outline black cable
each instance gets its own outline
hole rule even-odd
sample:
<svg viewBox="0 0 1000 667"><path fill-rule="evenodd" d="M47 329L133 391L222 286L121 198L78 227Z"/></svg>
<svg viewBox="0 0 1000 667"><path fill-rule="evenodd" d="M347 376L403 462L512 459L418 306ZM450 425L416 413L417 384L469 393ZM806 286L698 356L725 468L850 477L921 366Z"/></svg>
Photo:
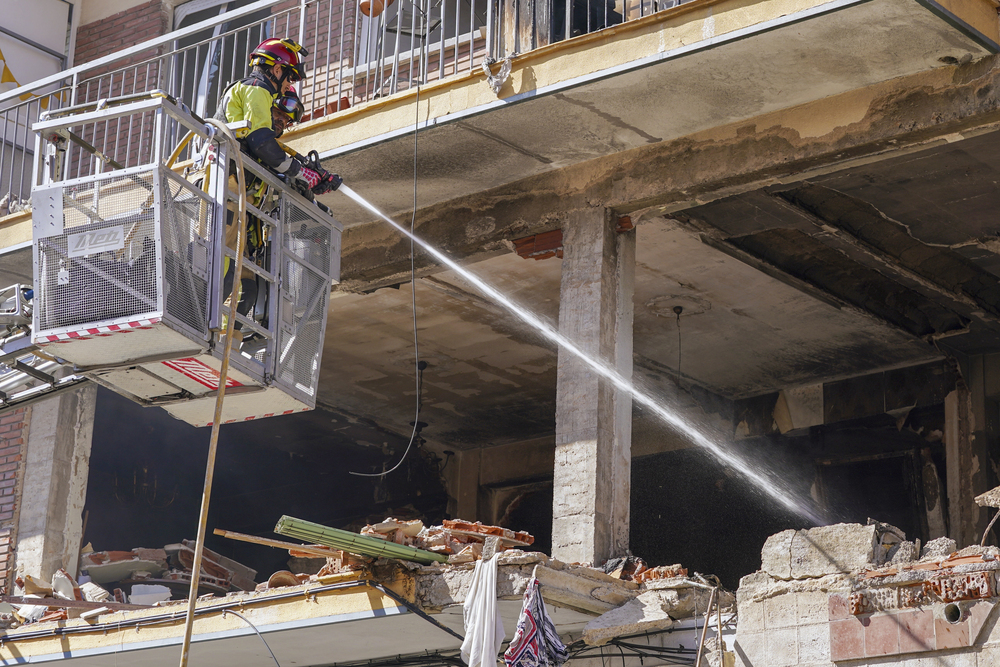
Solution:
<svg viewBox="0 0 1000 667"><path fill-rule="evenodd" d="M277 667L281 666L266 641L254 624L241 614L235 611L228 609L224 609L221 617L225 618L226 614L232 614L241 619L251 627L264 644L275 663Z"/></svg>
<svg viewBox="0 0 1000 667"><path fill-rule="evenodd" d="M464 642L464 637L455 631L439 622L416 605L407 601L399 595L386 587L374 581L368 581L368 585L378 590L421 618L429 622L459 640Z"/></svg>
<svg viewBox="0 0 1000 667"><path fill-rule="evenodd" d="M419 356L416 303L415 294L416 289L414 232L417 207L417 142L419 122L419 85L416 89L414 136L413 173L413 206L410 229L411 298L411 303L413 319L413 328L416 386L416 402L413 429L407 447L397 464L388 470L380 473L361 473L350 471L350 475L366 477L384 477L398 469L406 459L419 432L419 419L421 407L422 371L426 366L426 362L421 362Z"/></svg>
<svg viewBox="0 0 1000 667"><path fill-rule="evenodd" d="M678 380L681 380L681 335L680 318L681 312L680 307L675 307L674 311L676 314L677 334L678 342L678 353L677 372Z"/></svg>

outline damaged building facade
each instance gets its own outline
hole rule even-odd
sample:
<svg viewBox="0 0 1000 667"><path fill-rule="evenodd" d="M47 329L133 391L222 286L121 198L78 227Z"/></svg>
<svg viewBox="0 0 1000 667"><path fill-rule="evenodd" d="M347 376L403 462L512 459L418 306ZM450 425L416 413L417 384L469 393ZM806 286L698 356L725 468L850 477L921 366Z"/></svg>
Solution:
<svg viewBox="0 0 1000 667"><path fill-rule="evenodd" d="M47 110L161 88L207 118L222 87L243 73L243 55L264 35L290 35L308 47L304 121L285 136L301 154L313 150L348 186L425 241L515 301L510 311L341 192L318 197L343 226L340 282L332 286L315 411L223 426L210 528L268 538L283 514L355 532L390 517L432 526L458 518L533 536L499 555L498 594L509 637L533 572L557 628L574 650L613 643L629 664L652 659L752 665L991 664L998 644L995 509L975 501L1000 483L1000 224L996 219L1000 165L1000 26L992 0L695 0L679 3L411 2L148 0L44 0L0 36L4 67L0 95L0 286L32 283L31 126ZM44 356L26 362L13 352L0 359L0 561L8 595L26 575L52 589L59 569L71 575L113 565L163 581L184 579L183 544L195 536L208 433L143 406ZM240 612L258 627L278 656L302 664L349 663L424 652L456 652L473 563L382 565L377 576L350 569L313 573L285 549L209 535L224 589L244 593L200 602L195 634L206 660L265 658ZM137 609L105 599L109 615L22 625L0 649L1 660L69 658L100 665L114 644L172 661L181 636L175 607ZM675 572L642 582L603 565L629 553ZM529 311L624 381L618 384L518 315ZM128 132L110 128L88 140L116 160L131 151ZM252 590L286 568L304 576ZM645 649L624 646L638 634Z"/></svg>

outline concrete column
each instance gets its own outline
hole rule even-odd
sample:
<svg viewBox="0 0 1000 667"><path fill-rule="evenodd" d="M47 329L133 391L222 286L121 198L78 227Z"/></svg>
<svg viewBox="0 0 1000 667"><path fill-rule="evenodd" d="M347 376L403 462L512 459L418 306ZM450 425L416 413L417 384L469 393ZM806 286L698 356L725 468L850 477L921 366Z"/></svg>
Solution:
<svg viewBox="0 0 1000 667"><path fill-rule="evenodd" d="M962 360L961 368L964 382L945 398L945 435L949 524L949 535L962 547L981 542L983 532L992 516L992 512L975 504L974 497L998 485L996 470L1000 456L998 444L1000 429L997 398L1000 398L1000 355L972 355Z"/></svg>
<svg viewBox="0 0 1000 667"><path fill-rule="evenodd" d="M564 561L598 564L611 557L624 554L629 545L630 466L631 458L631 396L601 379L580 359L560 348L558 359L552 555ZM614 367L626 380L632 377L633 300L635 260L635 231L616 234L603 208L571 212L564 226L559 331L587 353Z"/></svg>
<svg viewBox="0 0 1000 667"><path fill-rule="evenodd" d="M33 405L25 444L22 494L18 518L16 568L18 575L31 574L47 582L56 570L63 568L76 576L82 536L82 514L86 496L97 389L92 383L82 388L55 396Z"/></svg>

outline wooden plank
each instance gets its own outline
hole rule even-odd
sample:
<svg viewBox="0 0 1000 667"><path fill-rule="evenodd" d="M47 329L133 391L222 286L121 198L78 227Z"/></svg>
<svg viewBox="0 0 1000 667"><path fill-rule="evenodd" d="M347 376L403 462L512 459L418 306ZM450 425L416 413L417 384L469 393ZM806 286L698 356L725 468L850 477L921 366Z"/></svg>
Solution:
<svg viewBox="0 0 1000 667"><path fill-rule="evenodd" d="M339 555L339 550L321 546L292 543L284 541L261 537L220 529L214 529L214 534L222 536L231 539L278 548L298 551L319 557L335 557Z"/></svg>

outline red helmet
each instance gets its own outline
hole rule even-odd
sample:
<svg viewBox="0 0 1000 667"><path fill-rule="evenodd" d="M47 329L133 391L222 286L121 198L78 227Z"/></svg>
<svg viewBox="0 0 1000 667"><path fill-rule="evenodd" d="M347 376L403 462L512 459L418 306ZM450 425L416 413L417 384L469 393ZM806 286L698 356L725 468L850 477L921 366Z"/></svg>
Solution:
<svg viewBox="0 0 1000 667"><path fill-rule="evenodd" d="M303 58L309 53L301 45L290 39L283 39L271 38L260 43L250 54L250 66L260 65L266 68L278 64L285 66L287 75L293 82L306 78L305 64Z"/></svg>

